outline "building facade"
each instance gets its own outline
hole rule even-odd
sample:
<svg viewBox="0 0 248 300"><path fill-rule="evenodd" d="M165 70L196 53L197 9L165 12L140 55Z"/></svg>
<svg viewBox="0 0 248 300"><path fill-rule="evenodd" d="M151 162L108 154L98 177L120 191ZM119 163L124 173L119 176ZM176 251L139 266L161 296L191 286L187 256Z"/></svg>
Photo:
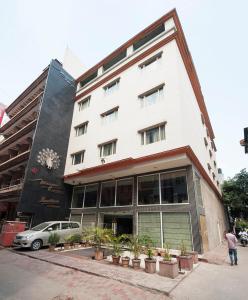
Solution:
<svg viewBox="0 0 248 300"><path fill-rule="evenodd" d="M216 150L213 131L192 59L176 12L174 9L132 38L92 68L81 75L77 80L77 87L65 171L64 182L73 188L70 219L82 222L83 227L98 225L112 228L118 233L149 234L154 241L154 245L161 247L168 243L171 248L178 248L183 239L188 248L202 252L215 247L222 241L223 232L226 227L216 160Z"/></svg>
<svg viewBox="0 0 248 300"><path fill-rule="evenodd" d="M17 217L33 225L48 220L66 219L69 213L68 205L70 197L70 187L66 187L63 182L63 178L73 107L73 99L75 92L75 84L74 80L63 68L60 62L56 60L52 60L50 64L34 82L5 110L10 120L0 128L0 133L3 137L0 146L0 208L1 219L13 220Z"/></svg>

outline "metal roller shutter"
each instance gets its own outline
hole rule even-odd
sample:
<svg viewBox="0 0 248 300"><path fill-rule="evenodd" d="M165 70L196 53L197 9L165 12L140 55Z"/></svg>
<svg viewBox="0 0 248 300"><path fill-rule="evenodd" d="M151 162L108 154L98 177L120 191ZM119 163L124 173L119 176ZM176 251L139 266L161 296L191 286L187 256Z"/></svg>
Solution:
<svg viewBox="0 0 248 300"><path fill-rule="evenodd" d="M96 225L96 214L83 214L82 223L82 228L93 227Z"/></svg>
<svg viewBox="0 0 248 300"><path fill-rule="evenodd" d="M161 230L160 213L139 213L138 216L138 234L141 235L146 235L150 236L153 242L155 247L161 247Z"/></svg>
<svg viewBox="0 0 248 300"><path fill-rule="evenodd" d="M163 237L164 245L165 247L167 242L168 243L170 248L176 249L180 249L180 245L183 241L187 249L188 250L192 250L192 243L191 226L190 217L189 213L163 213L162 215L162 219Z"/></svg>

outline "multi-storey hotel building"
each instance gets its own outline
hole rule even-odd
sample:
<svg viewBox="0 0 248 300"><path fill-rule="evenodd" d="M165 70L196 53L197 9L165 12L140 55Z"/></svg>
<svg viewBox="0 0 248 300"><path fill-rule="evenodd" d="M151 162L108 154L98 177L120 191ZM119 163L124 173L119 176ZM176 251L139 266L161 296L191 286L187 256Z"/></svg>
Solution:
<svg viewBox="0 0 248 300"><path fill-rule="evenodd" d="M64 185L62 177L63 177L73 108L73 99L75 92L75 84L74 80L63 68L61 64L56 60L52 60L48 67L30 85L5 111L10 120L0 128L0 133L2 137L0 144L0 219L15 220L17 216L22 220L27 221L28 225L33 225L51 219L64 219L68 214L69 191Z"/></svg>
<svg viewBox="0 0 248 300"><path fill-rule="evenodd" d="M152 237L154 244L160 247L169 242L170 247L177 248L182 240L190 248L201 252L220 244L225 226L225 216L222 201L215 152L214 134L205 104L200 85L195 69L176 11L173 10L146 28L78 78L72 123L65 171L64 182L74 187L71 204L71 219L81 221L83 226L98 225L112 228L118 233L148 234Z"/></svg>

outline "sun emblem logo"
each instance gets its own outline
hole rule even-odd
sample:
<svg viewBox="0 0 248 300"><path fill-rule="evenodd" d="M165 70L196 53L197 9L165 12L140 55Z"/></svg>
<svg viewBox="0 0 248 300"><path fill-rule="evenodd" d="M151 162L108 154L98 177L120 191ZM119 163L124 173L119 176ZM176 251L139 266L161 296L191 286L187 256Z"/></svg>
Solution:
<svg viewBox="0 0 248 300"><path fill-rule="evenodd" d="M47 167L49 169L58 169L60 164L60 158L57 153L53 150L48 148L44 149L42 149L37 156L37 162L41 164L43 167Z"/></svg>

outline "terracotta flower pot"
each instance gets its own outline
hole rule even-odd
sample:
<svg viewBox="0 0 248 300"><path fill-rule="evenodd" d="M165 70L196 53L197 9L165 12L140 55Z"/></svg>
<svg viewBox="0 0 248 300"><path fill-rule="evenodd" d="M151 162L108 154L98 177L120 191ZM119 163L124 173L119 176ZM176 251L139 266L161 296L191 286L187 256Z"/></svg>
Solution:
<svg viewBox="0 0 248 300"><path fill-rule="evenodd" d="M145 272L150 273L156 273L156 260L152 259L145 259Z"/></svg>
<svg viewBox="0 0 248 300"><path fill-rule="evenodd" d="M96 250L95 253L95 260L102 260L103 258L103 251L101 250Z"/></svg>
<svg viewBox="0 0 248 300"><path fill-rule="evenodd" d="M54 252L55 251L55 247L57 246L53 245L49 245L49 250L50 252Z"/></svg>
<svg viewBox="0 0 248 300"><path fill-rule="evenodd" d="M179 268L184 269L190 271L193 269L193 259L192 255L188 255L186 256L180 256L176 259L178 259L179 267Z"/></svg>
<svg viewBox="0 0 248 300"><path fill-rule="evenodd" d="M122 266L126 268L130 267L129 266L129 264L130 258L128 257L122 257Z"/></svg>
<svg viewBox="0 0 248 300"><path fill-rule="evenodd" d="M132 259L132 265L134 270L140 269L140 265L141 261L140 259Z"/></svg>
<svg viewBox="0 0 248 300"><path fill-rule="evenodd" d="M120 256L116 256L112 255L112 258L113 264L118 265L119 265L120 260Z"/></svg>
<svg viewBox="0 0 248 300"><path fill-rule="evenodd" d="M176 278L178 275L178 262L176 261L159 261L159 275L171 278Z"/></svg>
<svg viewBox="0 0 248 300"><path fill-rule="evenodd" d="M198 252L196 251L191 251L187 252L187 254L192 255L193 259L193 263L196 264L198 263Z"/></svg>
<svg viewBox="0 0 248 300"><path fill-rule="evenodd" d="M70 243L64 243L64 250L69 250L70 248Z"/></svg>

